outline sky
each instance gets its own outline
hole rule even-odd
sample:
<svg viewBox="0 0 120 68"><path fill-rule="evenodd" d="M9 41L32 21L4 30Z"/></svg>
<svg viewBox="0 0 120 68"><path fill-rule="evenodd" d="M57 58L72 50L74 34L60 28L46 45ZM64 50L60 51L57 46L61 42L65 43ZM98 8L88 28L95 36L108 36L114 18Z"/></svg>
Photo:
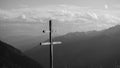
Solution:
<svg viewBox="0 0 120 68"><path fill-rule="evenodd" d="M80 6L85 7L89 7L104 8L106 7L109 8L107 7L112 8L120 8L120 4L119 6L120 2L120 0L0 0L0 8L3 9L13 9L18 8L31 7L29 8L34 7L36 7L50 5L56 5L65 4L66 5L67 4L72 5L76 5L82 7Z"/></svg>
<svg viewBox="0 0 120 68"><path fill-rule="evenodd" d="M113 26L120 24L120 0L0 0L0 39L2 39L13 45L18 48L22 49L26 47L27 49L29 44L35 43L33 37L36 37L42 35L42 33L41 33L44 28L44 27L48 27L46 25L31 24L26 24L28 22L34 22L38 21L39 23L42 22L42 24L45 22L44 19L47 20L47 18L51 17L51 19L55 19L58 20L55 28L57 29L58 34L64 34L70 32L81 31L79 32L84 31L97 30L106 29ZM22 39L27 39L28 41L23 42L24 40ZM25 24L21 24L21 22L22 20L22 23L26 23ZM40 42L39 38L37 41L38 42ZM4 23L4 21L7 22L9 23ZM26 22L23 22L24 20ZM33 47L33 45L30 46ZM32 36L32 40L31 38ZM10 23L12 24L9 24ZM29 41L30 40L32 41Z"/></svg>
<svg viewBox="0 0 120 68"><path fill-rule="evenodd" d="M112 24L116 24L116 22L119 23L120 19L120 4L119 6L120 0L0 0L0 18L3 19L17 20L19 19L20 21L22 17L22 20L25 19L24 21L34 22L38 21L40 22L44 22L43 19L46 18L54 19L62 21L67 21L67 20L71 21L75 20L74 21L78 20L78 21L82 19L82 21L84 21L90 22L92 19L92 23L96 22L96 21L105 24L106 21L108 23L105 25ZM88 19L88 21L86 20L87 19ZM11 10L12 9L14 10ZM90 17L92 18L89 18ZM103 22L104 20L104 23ZM99 25L100 27L100 24Z"/></svg>

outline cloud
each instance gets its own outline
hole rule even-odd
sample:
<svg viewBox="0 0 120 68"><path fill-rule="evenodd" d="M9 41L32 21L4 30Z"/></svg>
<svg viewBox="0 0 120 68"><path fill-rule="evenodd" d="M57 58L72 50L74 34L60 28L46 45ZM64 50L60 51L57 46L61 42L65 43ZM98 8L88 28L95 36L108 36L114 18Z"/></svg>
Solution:
<svg viewBox="0 0 120 68"><path fill-rule="evenodd" d="M120 10L120 5L118 4L114 5L111 5L115 8L119 8Z"/></svg>
<svg viewBox="0 0 120 68"><path fill-rule="evenodd" d="M23 4L18 7L25 8L29 8L29 6L24 4Z"/></svg>
<svg viewBox="0 0 120 68"><path fill-rule="evenodd" d="M15 14L16 13L12 13L12 12L0 9L0 18L5 19L9 18L13 18Z"/></svg>
<svg viewBox="0 0 120 68"><path fill-rule="evenodd" d="M0 18L3 19L8 19L12 21L18 21L16 20L20 21L21 20L27 22L25 21L30 22L44 22L45 20L52 19L62 22L69 23L88 23L85 25L90 24L96 24L97 27L99 25L101 27L103 26L104 28L104 25L109 25L106 27L109 27L120 24L119 21L120 23L120 17L117 15L120 14L119 10L115 10L114 12L114 10L110 11L108 10L96 9L84 7L73 6L67 5L61 5L59 6L51 6L47 7L33 8L27 8L29 7L25 8L16 9L8 10L4 10L0 9ZM98 24L99 23L101 24Z"/></svg>

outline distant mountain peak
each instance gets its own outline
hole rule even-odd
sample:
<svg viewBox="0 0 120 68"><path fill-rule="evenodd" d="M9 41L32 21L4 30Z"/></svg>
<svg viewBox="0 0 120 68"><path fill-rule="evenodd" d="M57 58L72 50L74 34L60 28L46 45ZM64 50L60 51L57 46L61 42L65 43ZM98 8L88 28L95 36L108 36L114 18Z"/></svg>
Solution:
<svg viewBox="0 0 120 68"><path fill-rule="evenodd" d="M75 32L69 33L65 35L54 38L53 41L60 41L63 43L57 46L54 46L54 58L56 63L54 65L58 68L62 68L69 63L72 68L78 67L76 68L99 68L99 65L103 66L103 68L114 68L115 66L116 61L119 66L120 64L120 52L120 41L119 43L120 37L120 25L118 25L111 28L107 29L103 31L93 31L89 33L81 32ZM44 67L48 68L47 67L48 61L47 59L49 58L49 46L39 46L39 45L34 48L26 52L27 55L31 56L38 61L41 62L40 60L42 60L44 61ZM36 59L36 56L40 56L38 57ZM43 60L44 58L46 60ZM42 58L41 56L42 54Z"/></svg>

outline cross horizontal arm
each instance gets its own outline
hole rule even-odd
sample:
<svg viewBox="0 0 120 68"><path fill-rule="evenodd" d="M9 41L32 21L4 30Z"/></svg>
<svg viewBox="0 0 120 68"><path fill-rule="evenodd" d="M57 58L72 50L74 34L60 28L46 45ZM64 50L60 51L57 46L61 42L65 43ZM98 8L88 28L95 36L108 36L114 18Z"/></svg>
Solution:
<svg viewBox="0 0 120 68"><path fill-rule="evenodd" d="M44 43L40 43L40 45L50 45L50 42L46 42ZM52 42L52 44L61 44L63 42Z"/></svg>

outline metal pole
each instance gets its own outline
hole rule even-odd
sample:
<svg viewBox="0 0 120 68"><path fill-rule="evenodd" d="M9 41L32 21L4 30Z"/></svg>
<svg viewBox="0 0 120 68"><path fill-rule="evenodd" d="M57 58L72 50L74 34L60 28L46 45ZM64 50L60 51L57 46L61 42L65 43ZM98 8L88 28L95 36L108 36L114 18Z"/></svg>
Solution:
<svg viewBox="0 0 120 68"><path fill-rule="evenodd" d="M49 29L50 33L49 31L49 36L50 48L50 68L53 68L53 49L52 36L52 21L50 19L49 24Z"/></svg>

